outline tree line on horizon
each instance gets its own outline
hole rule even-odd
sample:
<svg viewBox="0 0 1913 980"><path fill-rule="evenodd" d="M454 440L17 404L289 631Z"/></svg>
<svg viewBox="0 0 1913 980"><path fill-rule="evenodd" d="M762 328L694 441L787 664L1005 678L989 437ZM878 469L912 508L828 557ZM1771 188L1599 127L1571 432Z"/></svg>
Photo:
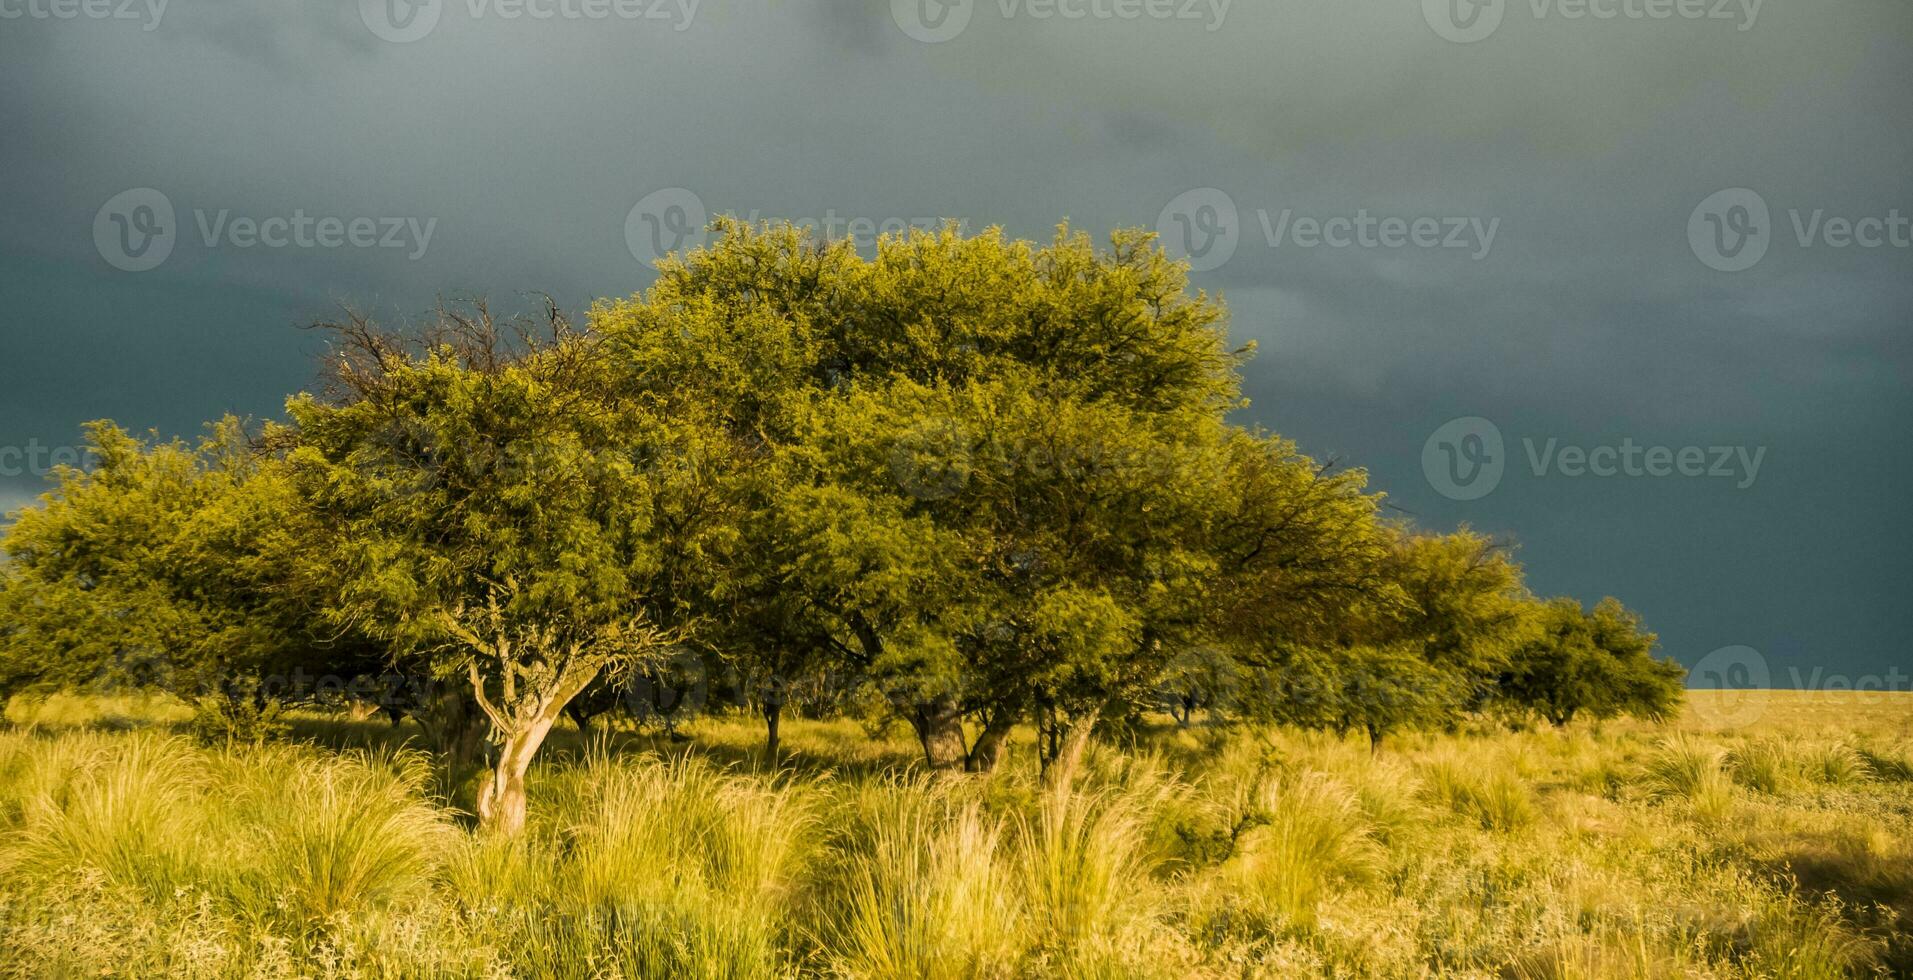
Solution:
<svg viewBox="0 0 1913 980"><path fill-rule="evenodd" d="M259 427L224 418L196 443L135 436L106 421L87 427L94 466L57 470L52 489L6 529L0 579L0 695L122 682L180 693L208 730L256 734L287 705L340 693L286 677L347 679L358 696L416 718L451 766L480 766L479 823L508 835L524 826L526 772L566 710L581 723L637 691L714 683L762 717L772 758L786 709L905 723L933 770L992 771L1017 725L1033 726L1044 774L1066 786L1091 738L1154 711L1384 735L1491 713L1564 724L1579 716L1664 716L1680 702L1683 674L1621 603L1536 598L1505 547L1469 529L1432 533L1389 513L1360 470L1321 464L1278 435L1234 423L1248 348L1228 344L1224 310L1142 231L1115 232L1103 249L1065 226L1048 246L949 229L884 238L871 258L792 228L718 219L711 246L663 260L648 292L595 304L578 325L549 304L541 317L497 318L483 303L443 306L423 327L391 331L357 314L332 323L322 383Z"/></svg>

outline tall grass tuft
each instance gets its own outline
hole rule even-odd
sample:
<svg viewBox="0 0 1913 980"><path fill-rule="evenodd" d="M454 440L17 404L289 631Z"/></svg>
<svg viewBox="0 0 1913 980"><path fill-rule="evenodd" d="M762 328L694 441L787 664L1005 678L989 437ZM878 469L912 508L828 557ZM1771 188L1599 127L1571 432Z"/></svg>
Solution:
<svg viewBox="0 0 1913 980"><path fill-rule="evenodd" d="M695 759L625 762L599 756L587 763L571 795L557 799L559 834L569 854L551 876L565 885L545 892L542 905L562 909L562 915L531 927L549 949L570 950L588 962L594 947L602 945L620 974L631 977L771 977L785 972L783 902L793 887L810 819L787 786L734 776Z"/></svg>
<svg viewBox="0 0 1913 980"><path fill-rule="evenodd" d="M1477 764L1471 764L1451 756L1438 756L1424 764L1421 772L1425 793L1431 798L1449 807L1457 813L1475 819L1484 830L1503 832L1519 830L1533 822L1535 814L1532 792L1516 775L1496 766L1481 772Z"/></svg>
<svg viewBox="0 0 1913 980"><path fill-rule="evenodd" d="M1903 750L1898 751L1886 748L1860 748L1856 750L1866 764L1873 779L1883 782L1913 782L1913 755Z"/></svg>
<svg viewBox="0 0 1913 980"><path fill-rule="evenodd" d="M1238 837L1235 855L1221 867L1217 882L1223 890L1225 910L1250 917L1254 926L1265 931L1315 926L1318 906L1336 885L1370 880L1382 869L1385 859L1355 792L1322 772L1272 776L1259 785L1242 807L1237 826L1244 828Z"/></svg>
<svg viewBox="0 0 1913 980"><path fill-rule="evenodd" d="M16 860L22 868L53 874L69 869L94 869L114 885L138 887L155 896L169 895L189 881L194 825L202 815L197 800L204 773L191 745L177 738L140 734L117 740L96 739L84 742L81 757L56 758L40 776L41 785L23 802Z"/></svg>
<svg viewBox="0 0 1913 980"><path fill-rule="evenodd" d="M424 888L453 831L443 811L426 800L424 790L431 778L430 760L418 752L350 752L335 756L281 746L265 745L233 752L212 792L227 803L219 811L224 819L210 829L234 850L218 878L229 903L242 914L263 917L274 927L295 934L312 931L342 915L377 906Z"/></svg>
<svg viewBox="0 0 1913 980"><path fill-rule="evenodd" d="M959 804L946 789L924 779L859 786L848 802L848 820L834 841L840 856L818 905L818 935L831 973L848 978L949 980L1014 976L1024 940L1015 882L997 860L1003 828L974 804Z"/></svg>
<svg viewBox="0 0 1913 980"><path fill-rule="evenodd" d="M1019 820L1015 851L1016 877L1026 904L1026 927L1033 931L1039 945L1066 958L1086 950L1111 946L1122 934L1147 918L1150 910L1148 880L1151 869L1145 832L1147 807L1138 796L1105 791L1100 793L1047 792L1034 819Z"/></svg>
<svg viewBox="0 0 1913 980"><path fill-rule="evenodd" d="M1804 781L1805 773L1800 757L1787 743L1778 739L1766 738L1746 742L1732 749L1725 758L1733 779L1738 783L1756 791L1773 795L1782 795L1797 790Z"/></svg>
<svg viewBox="0 0 1913 980"><path fill-rule="evenodd" d="M1720 819L1729 812L1733 803L1734 785L1725 768L1726 752L1720 747L1686 735L1676 735L1664 741L1659 752L1648 761L1645 768L1645 782L1651 797L1658 799L1682 799L1687 801L1697 815L1705 819Z"/></svg>
<svg viewBox="0 0 1913 980"><path fill-rule="evenodd" d="M1845 787L1864 782L1869 776L1869 769L1863 757L1851 746L1842 742L1832 742L1813 745L1806 754L1806 766L1809 777L1828 786Z"/></svg>

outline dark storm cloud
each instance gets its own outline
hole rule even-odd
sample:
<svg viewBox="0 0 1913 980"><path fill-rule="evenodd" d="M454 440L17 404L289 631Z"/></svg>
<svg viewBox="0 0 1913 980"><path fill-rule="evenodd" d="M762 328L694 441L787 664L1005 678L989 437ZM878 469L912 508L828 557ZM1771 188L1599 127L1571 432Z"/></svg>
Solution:
<svg viewBox="0 0 1913 980"><path fill-rule="evenodd" d="M1906 435L1913 249L1799 246L1791 220L1913 213L1913 138L1902 123L1913 98L1913 7L1903 1L1704 3L1730 17L1572 19L1558 0L1504 1L1493 35L1469 44L1442 39L1419 4L1322 0L1146 5L1166 16L1101 17L1117 0L1070 2L1071 20L1024 0L974 2L962 31L935 44L909 36L910 2L636 2L627 16L588 17L593 0L531 0L553 18L507 17L513 0L447 0L422 40L382 41L367 18L406 14L406 4L169 2L156 30L118 21L0 19L0 274L7 348L0 444L70 444L93 416L183 433L224 410L267 415L310 378L314 338L291 328L346 302L392 315L418 313L443 294L551 292L571 307L641 288L649 277L626 243L627 212L653 192L682 187L705 211L877 222L949 217L1045 239L1060 218L1086 229L1157 225L1166 204L1197 187L1225 191L1239 222L1235 257L1193 278L1229 300L1236 335L1260 341L1246 416L1370 472L1396 505L1437 527L1464 521L1518 538L1537 589L1629 600L1688 662L1729 643L1762 649L1784 683L1788 666L1877 674L1905 660L1908 517L1894 493L1912 478ZM1759 478L1744 488L1719 480L1533 475L1525 439L1540 444L1765 447ZM1421 467L1429 434L1459 415L1491 418L1507 439L1507 473L1493 494L1462 502L1438 494ZM1707 268L1689 245L1689 215L1712 192L1751 187L1773 212L1769 253L1742 273ZM150 272L119 272L95 247L95 213L116 193L156 188L178 212L175 250ZM1453 218L1495 230L1486 249L1298 245L1294 221L1357 216ZM298 216L431 225L428 247L270 247L237 244L231 223ZM31 474L0 474L6 504L38 489Z"/></svg>

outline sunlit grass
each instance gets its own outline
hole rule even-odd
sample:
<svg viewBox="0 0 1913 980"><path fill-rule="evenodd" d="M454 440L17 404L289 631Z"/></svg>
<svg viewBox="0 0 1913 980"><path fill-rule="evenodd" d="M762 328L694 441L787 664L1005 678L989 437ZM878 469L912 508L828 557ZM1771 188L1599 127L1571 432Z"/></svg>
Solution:
<svg viewBox="0 0 1913 980"><path fill-rule="evenodd" d="M1803 710L1774 696L1759 718L1735 728L1694 716L1660 727L1629 721L1553 730L1404 735L1372 753L1364 741L1277 729L1161 726L1125 748L1098 747L1073 794L1043 789L1024 740L995 777L923 775L905 737L873 737L857 722L786 722L786 753L772 765L749 717L694 719L685 744L648 733L561 734L533 775L530 827L517 841L476 835L442 791L409 726L305 714L293 719L294 744L208 748L185 737L184 715L162 701L68 699L9 707L13 730L0 733L0 976L405 977L1660 977L1829 978L1913 973L1912 700L1853 694L1851 711Z"/></svg>

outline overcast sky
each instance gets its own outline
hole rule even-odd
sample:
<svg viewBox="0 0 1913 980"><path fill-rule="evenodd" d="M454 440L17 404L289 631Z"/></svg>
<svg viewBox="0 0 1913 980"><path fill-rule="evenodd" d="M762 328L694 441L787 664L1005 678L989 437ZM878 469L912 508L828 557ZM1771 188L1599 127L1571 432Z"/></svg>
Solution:
<svg viewBox="0 0 1913 980"><path fill-rule="evenodd" d="M1247 375L1252 420L1371 474L1393 503L1433 528L1467 523L1515 540L1538 592L1626 600L1685 664L1749 668L1782 685L1909 681L1913 319L1913 0L1087 0L431 0L0 0L0 506L16 507L41 488L39 469L93 417L184 434L223 412L267 416L312 379L316 338L294 327L349 303L397 318L425 311L437 296L552 294L573 308L645 287L650 253L710 212L893 225L945 217L1043 239L1061 219L1100 235L1117 226L1158 227L1232 310L1232 333L1262 346Z"/></svg>

